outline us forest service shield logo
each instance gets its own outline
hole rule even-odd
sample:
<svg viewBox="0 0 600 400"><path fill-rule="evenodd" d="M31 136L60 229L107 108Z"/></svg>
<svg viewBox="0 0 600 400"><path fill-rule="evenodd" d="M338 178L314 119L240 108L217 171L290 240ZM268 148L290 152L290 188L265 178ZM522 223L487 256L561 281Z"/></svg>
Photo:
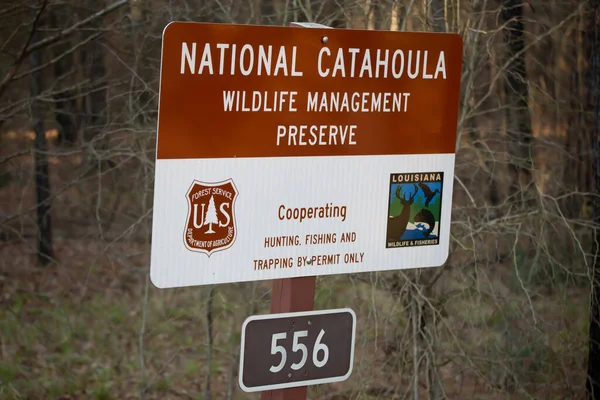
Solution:
<svg viewBox="0 0 600 400"><path fill-rule="evenodd" d="M428 172L426 173L396 173L390 175L389 202L386 241L386 248L410 247L439 244L441 210L444 172Z"/></svg>
<svg viewBox="0 0 600 400"><path fill-rule="evenodd" d="M184 243L188 250L203 253L210 257L214 252L225 250L232 246L236 238L235 203L238 193L233 181L229 179L225 181L210 183L194 180L186 195L188 203L188 212L184 236Z"/></svg>

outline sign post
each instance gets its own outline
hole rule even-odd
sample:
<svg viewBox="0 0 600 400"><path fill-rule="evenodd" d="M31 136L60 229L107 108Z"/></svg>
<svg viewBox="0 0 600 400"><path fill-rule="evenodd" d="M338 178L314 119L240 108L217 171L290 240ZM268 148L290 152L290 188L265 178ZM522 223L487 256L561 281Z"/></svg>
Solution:
<svg viewBox="0 0 600 400"><path fill-rule="evenodd" d="M273 280L270 312L273 314L293 312L308 311L314 309L314 299L316 284L316 276L307 276L309 277L279 279ZM307 386L298 387L271 391L266 391L261 394L261 400L304 400L307 396ZM329 28L323 25L292 22L290 25L294 27L317 28Z"/></svg>
<svg viewBox="0 0 600 400"><path fill-rule="evenodd" d="M272 280L271 322L249 324L247 329L264 329L265 338L285 334L294 356L316 343L312 328L305 327L308 343L286 324L308 316L288 313L313 313L316 276L441 266L448 258L456 138L462 59L462 39L456 34L333 29L312 24L294 23L312 29L293 29L285 27L173 22L164 29L161 62L150 277L155 286L162 288ZM308 377L289 386L264 385L263 399L305 400L308 382L326 381ZM245 361L263 365L251 348L242 348L252 356ZM338 341L344 344L353 330L346 329ZM326 369L319 369L314 377L322 377ZM346 379L346 374L322 379ZM285 330L270 332L279 323Z"/></svg>
<svg viewBox="0 0 600 400"><path fill-rule="evenodd" d="M273 281L272 288L271 307L270 311L272 314L293 312L308 311L314 309L314 300L316 276L309 277L280 279ZM307 386L297 387L270 391L266 391L261 394L261 400L302 400L306 399L307 393Z"/></svg>

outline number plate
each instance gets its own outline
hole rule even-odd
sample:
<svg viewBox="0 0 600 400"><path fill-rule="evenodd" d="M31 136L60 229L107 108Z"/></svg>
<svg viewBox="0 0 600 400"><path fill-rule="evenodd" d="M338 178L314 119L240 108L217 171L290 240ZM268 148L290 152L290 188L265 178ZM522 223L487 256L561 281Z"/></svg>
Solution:
<svg viewBox="0 0 600 400"><path fill-rule="evenodd" d="M351 308L261 315L248 317L242 326L239 384L244 392L253 392L344 381L351 375L354 355L356 316Z"/></svg>

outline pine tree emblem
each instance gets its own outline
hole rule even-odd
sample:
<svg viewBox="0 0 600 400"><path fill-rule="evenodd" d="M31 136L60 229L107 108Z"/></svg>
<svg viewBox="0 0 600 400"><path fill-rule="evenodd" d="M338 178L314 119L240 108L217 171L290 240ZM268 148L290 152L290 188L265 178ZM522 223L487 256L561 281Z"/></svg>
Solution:
<svg viewBox="0 0 600 400"><path fill-rule="evenodd" d="M212 228L212 224L218 224L219 222L215 205L214 196L211 196L206 213L204 220L204 225L209 225L208 231L204 232L208 234L215 233Z"/></svg>

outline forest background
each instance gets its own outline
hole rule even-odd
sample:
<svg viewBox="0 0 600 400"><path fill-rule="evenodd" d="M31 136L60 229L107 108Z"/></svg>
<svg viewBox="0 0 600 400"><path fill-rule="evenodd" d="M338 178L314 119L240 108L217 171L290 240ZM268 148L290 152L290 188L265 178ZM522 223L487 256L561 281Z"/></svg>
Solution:
<svg viewBox="0 0 600 400"><path fill-rule="evenodd" d="M464 41L450 258L441 268L321 277L317 281L316 308L353 307L359 318L354 374L344 383L310 387L309 399L401 399L408 398L563 399L584 397L587 376L589 312L596 249L594 237L600 216L594 170L597 127L598 62L591 61L600 18L598 0L19 0L0 0L0 399L257 399L237 387L240 328L246 316L269 311L270 282L159 290L148 281L161 32L170 20L287 26L292 21L316 22L337 28L458 32Z"/></svg>

